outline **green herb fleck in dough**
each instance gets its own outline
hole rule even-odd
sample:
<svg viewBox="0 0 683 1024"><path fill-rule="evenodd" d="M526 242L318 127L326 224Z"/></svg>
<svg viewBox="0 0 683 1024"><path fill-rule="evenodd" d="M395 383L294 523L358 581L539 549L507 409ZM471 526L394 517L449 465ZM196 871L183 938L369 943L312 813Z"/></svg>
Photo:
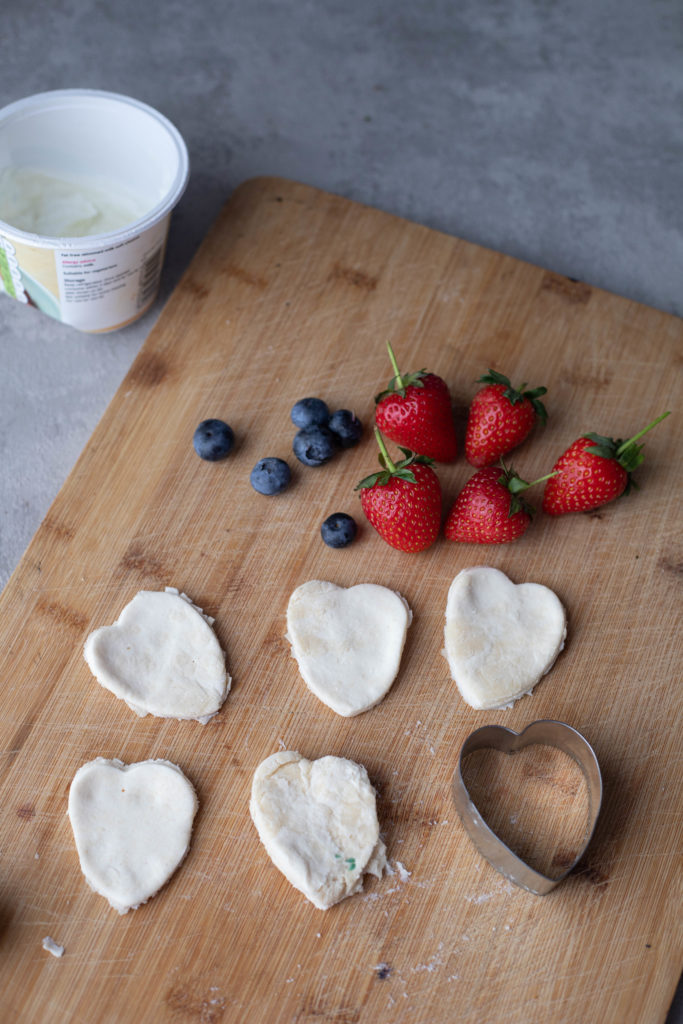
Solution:
<svg viewBox="0 0 683 1024"><path fill-rule="evenodd" d="M344 861L349 871L353 871L356 870L356 861L355 857L346 857ZM339 853L335 853L335 859L341 859L342 855Z"/></svg>

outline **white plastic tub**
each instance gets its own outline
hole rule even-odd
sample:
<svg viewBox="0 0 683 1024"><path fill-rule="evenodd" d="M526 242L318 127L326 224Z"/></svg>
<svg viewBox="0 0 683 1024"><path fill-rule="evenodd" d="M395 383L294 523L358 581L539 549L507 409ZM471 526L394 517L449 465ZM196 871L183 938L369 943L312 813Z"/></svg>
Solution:
<svg viewBox="0 0 683 1024"><path fill-rule="evenodd" d="M113 331L142 316L157 296L171 212L181 197L188 181L189 167L186 145L176 128L158 112L135 99L104 91L71 89L36 94L0 109L0 289L17 299L85 332ZM64 223L105 225L101 233L59 234L60 216ZM32 194L23 209L11 196L27 188L30 181ZM22 223L13 224L2 218L8 213ZM46 185L42 200L38 195L42 182ZM42 233L41 223L55 234ZM84 209L93 217L80 217Z"/></svg>

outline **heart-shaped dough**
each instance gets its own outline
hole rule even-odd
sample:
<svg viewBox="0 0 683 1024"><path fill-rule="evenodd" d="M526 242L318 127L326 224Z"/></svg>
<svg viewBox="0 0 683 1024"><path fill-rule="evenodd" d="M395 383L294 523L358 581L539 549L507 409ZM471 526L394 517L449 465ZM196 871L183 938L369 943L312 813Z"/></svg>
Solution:
<svg viewBox="0 0 683 1024"><path fill-rule="evenodd" d="M213 620L176 589L167 588L163 591L141 591L125 607L116 623L97 629L87 637L84 649L85 659L100 684L122 699L140 716L150 714L160 717L198 720L204 723L218 711L227 696L231 681L225 666L225 658L212 628Z"/></svg>
<svg viewBox="0 0 683 1024"><path fill-rule="evenodd" d="M143 904L167 882L187 853L198 801L193 786L177 766L165 760L152 760L126 765L119 760L98 758L79 767L70 787L68 811L82 871L89 885L122 914Z"/></svg>
<svg viewBox="0 0 683 1024"><path fill-rule="evenodd" d="M445 651L452 677L465 701L474 709L489 709L509 706L520 697L531 692L542 676L549 671L563 647L566 634L566 617L564 608L552 590L537 583L514 584L502 571L488 567L476 567L463 570L454 578L448 593L445 632Z"/></svg>
<svg viewBox="0 0 683 1024"><path fill-rule="evenodd" d="M389 690L397 674L408 628L413 617L406 601L397 593L379 585L364 583L346 589L326 581L312 580L298 587L291 595L287 610L287 635L301 675L309 689L335 712L346 717L354 716L378 704Z"/></svg>
<svg viewBox="0 0 683 1024"><path fill-rule="evenodd" d="M348 896L362 889L364 872L381 878L386 865L385 847L379 835L375 793L364 767L344 758L327 756L314 761L307 760L296 751L282 751L272 755L260 764L254 775L250 803L250 812L260 838L274 864L295 888L302 892L318 909L326 909Z"/></svg>

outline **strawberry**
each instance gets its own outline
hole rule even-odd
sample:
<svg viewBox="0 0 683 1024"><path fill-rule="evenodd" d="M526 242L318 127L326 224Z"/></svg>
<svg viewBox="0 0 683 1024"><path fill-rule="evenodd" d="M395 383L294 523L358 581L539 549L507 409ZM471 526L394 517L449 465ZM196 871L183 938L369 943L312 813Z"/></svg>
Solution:
<svg viewBox="0 0 683 1024"><path fill-rule="evenodd" d="M573 512L589 511L605 504L628 492L634 483L631 479L631 472L643 462L642 446L634 443L644 434L666 417L670 412L666 412L627 441L617 440L594 433L587 433L572 443L556 462L553 474L546 485L542 507L547 514L555 516Z"/></svg>
<svg viewBox="0 0 683 1024"><path fill-rule="evenodd" d="M472 465L479 467L492 464L524 441L529 434L537 420L546 423L547 413L543 404L539 399L548 390L544 387L538 387L527 391L525 383L518 389L513 388L508 377L490 368L487 374L479 378L478 382L487 385L475 395L470 407L465 440L465 456Z"/></svg>
<svg viewBox="0 0 683 1024"><path fill-rule="evenodd" d="M376 396L375 422L384 435L401 447L405 446L414 452L440 462L453 462L457 454L457 444L450 397L447 385L442 378L423 369L412 374L401 375L391 345L387 343L389 355L395 373L386 390Z"/></svg>
<svg viewBox="0 0 683 1024"><path fill-rule="evenodd" d="M445 535L447 539L461 542L494 544L511 542L521 536L529 527L534 510L518 495L532 485L522 480L512 468L502 467L483 467L473 475L458 496L447 518L445 525Z"/></svg>
<svg viewBox="0 0 683 1024"><path fill-rule="evenodd" d="M357 485L363 510L369 522L389 545L401 551L416 552L428 548L435 540L439 532L441 516L441 488L437 475L431 468L431 460L402 447L404 458L395 464L389 456L381 434L374 428L380 450L379 460L383 470L365 478Z"/></svg>

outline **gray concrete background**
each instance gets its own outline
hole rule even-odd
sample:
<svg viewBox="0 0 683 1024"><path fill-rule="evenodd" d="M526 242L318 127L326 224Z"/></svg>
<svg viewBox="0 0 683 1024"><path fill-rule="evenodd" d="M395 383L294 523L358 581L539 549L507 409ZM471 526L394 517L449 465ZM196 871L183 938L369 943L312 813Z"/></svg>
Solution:
<svg viewBox="0 0 683 1024"><path fill-rule="evenodd" d="M188 141L192 170L189 187L174 217L159 304L140 322L111 336L84 336L0 295L0 587L5 583L205 233L235 186L252 175L275 174L301 180L563 273L677 315L683 313L683 217L681 199L683 156L683 4L676 0L412 0L54 0L4 1L0 31L0 105L42 90L70 87L102 88L132 95L163 111ZM674 1019L683 1020L680 998Z"/></svg>

